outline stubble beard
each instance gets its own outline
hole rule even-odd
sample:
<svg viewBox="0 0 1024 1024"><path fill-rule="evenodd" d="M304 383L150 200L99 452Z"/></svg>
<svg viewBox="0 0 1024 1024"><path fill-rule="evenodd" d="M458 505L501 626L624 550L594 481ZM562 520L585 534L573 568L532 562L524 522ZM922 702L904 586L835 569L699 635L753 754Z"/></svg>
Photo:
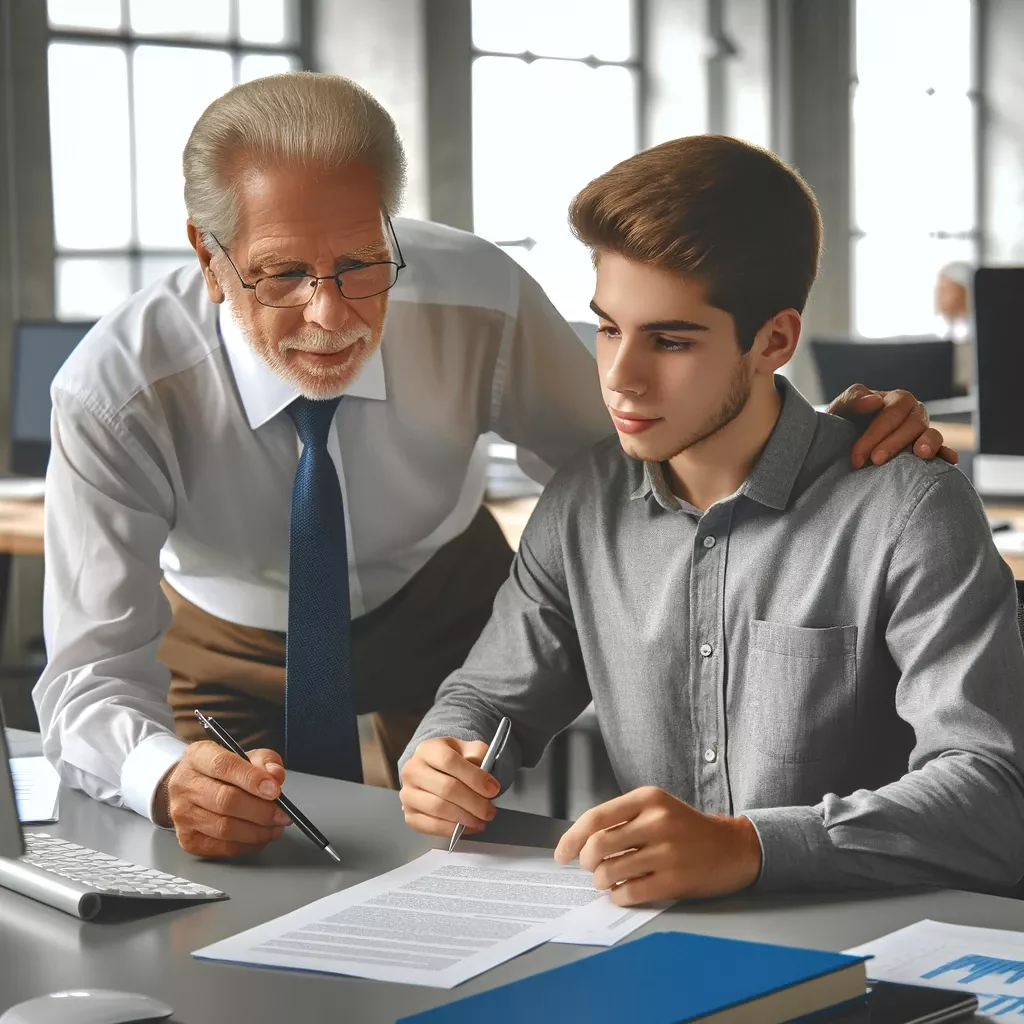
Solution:
<svg viewBox="0 0 1024 1024"><path fill-rule="evenodd" d="M643 454L624 446L627 455L645 462L658 463L667 462L682 453L714 437L736 419L744 410L749 400L752 389L752 382L746 368L745 360L741 360L730 382L725 402L699 427L687 438L680 440L670 448L659 454Z"/></svg>

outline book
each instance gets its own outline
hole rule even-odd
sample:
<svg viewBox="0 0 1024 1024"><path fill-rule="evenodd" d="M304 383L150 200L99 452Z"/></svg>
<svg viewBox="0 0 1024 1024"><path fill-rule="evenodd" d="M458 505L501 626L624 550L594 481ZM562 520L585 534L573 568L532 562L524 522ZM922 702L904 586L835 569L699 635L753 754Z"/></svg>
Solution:
<svg viewBox="0 0 1024 1024"><path fill-rule="evenodd" d="M817 1014L866 997L867 985L864 957L678 932L660 932L509 984L401 1019L418 1024L556 1024L576 1019L593 1024L629 1021L638 1024L777 1024Z"/></svg>

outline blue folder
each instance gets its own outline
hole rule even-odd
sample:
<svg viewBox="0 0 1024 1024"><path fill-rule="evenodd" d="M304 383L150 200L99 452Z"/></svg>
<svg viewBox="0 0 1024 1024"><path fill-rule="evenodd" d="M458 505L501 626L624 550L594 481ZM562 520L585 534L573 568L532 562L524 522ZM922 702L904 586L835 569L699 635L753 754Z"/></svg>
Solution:
<svg viewBox="0 0 1024 1024"><path fill-rule="evenodd" d="M676 932L660 932L515 982L404 1018L398 1024L549 1024L585 1021L589 1024L682 1024L849 967L866 959L862 957Z"/></svg>

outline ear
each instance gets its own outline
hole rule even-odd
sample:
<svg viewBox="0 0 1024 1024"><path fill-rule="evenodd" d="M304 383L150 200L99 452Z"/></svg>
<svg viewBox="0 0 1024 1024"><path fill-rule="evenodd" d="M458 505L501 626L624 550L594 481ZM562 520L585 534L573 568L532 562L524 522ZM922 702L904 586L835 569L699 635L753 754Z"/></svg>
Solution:
<svg viewBox="0 0 1024 1024"><path fill-rule="evenodd" d="M757 333L752 351L755 357L756 372L771 375L791 360L799 340L802 323L801 313L791 308L782 311L769 319Z"/></svg>
<svg viewBox="0 0 1024 1024"><path fill-rule="evenodd" d="M222 303L225 299L225 293L216 276L211 264L213 255L202 239L200 231L192 222L188 222L187 227L188 238L198 257L211 301L216 304Z"/></svg>

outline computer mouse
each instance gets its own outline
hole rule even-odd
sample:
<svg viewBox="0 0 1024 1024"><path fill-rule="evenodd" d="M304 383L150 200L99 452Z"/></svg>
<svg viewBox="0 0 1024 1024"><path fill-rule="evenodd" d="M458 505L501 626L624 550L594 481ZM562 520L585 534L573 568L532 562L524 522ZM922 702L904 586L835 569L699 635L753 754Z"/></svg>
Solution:
<svg viewBox="0 0 1024 1024"><path fill-rule="evenodd" d="M173 1011L170 1007L145 995L113 990L86 989L55 992L25 1001L6 1011L0 1018L0 1024L134 1024L138 1022L159 1021L170 1017Z"/></svg>

